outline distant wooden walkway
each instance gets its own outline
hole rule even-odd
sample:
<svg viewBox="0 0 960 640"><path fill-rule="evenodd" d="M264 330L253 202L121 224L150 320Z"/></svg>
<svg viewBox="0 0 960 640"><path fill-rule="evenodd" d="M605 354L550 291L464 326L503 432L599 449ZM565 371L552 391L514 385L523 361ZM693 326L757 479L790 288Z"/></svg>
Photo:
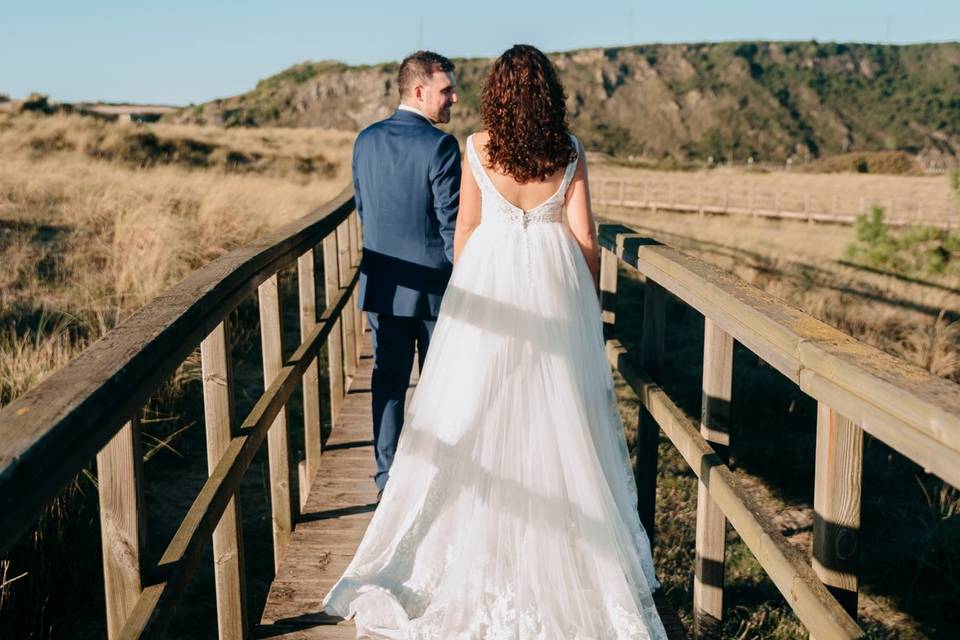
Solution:
<svg viewBox="0 0 960 640"><path fill-rule="evenodd" d="M372 361L369 333L361 341L361 361L333 430L325 446L319 472L311 485L311 491L269 592L260 624L252 635L257 638L281 638L285 640L314 640L355 639L356 630L353 622L321 613L323 597L346 568L373 514L376 498L370 393ZM683 628L676 614L664 598L657 595L657 605L671 638L686 638Z"/></svg>

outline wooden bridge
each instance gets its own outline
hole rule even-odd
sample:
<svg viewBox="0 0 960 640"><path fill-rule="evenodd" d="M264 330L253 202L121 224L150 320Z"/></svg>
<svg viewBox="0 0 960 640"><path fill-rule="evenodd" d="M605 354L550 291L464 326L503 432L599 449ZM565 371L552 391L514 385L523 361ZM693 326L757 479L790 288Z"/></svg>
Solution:
<svg viewBox="0 0 960 640"><path fill-rule="evenodd" d="M39 513L95 455L97 460L108 633L110 638L162 637L208 544L213 544L219 637L354 638L352 625L320 614L322 596L349 561L375 506L369 401L370 349L356 302L361 233L349 189L327 205L253 243L213 261L153 301L42 384L0 410L0 555L31 527ZM812 636L819 639L863 637L856 620L858 543L863 431L868 432L955 486L960 486L960 388L859 342L714 267L616 225L601 225L603 305L608 357L642 401L636 464L640 516L652 538L656 492L657 444L662 431L699 477L693 598L694 636L715 636L723 613L724 531L728 519ZM818 400L814 544L812 560L804 557L784 539L767 514L743 491L725 464L735 339ZM141 462L142 452L137 417L148 397L200 346L209 476L157 563L147 563ZM238 486L264 440L268 448L275 576L259 624L247 605ZM691 418L657 383L662 366L666 300L670 294L704 314L703 415ZM265 391L242 421L233 416L234 373L230 355L230 311L255 290L258 296ZM618 267L636 270L645 278L641 353L632 358L614 334ZM282 306L278 273L296 263L301 343L290 356L283 355ZM296 387L302 388L305 459L291 461L286 409ZM662 597L657 603L673 638L685 632ZM321 390L318 355L326 348L330 384ZM330 436L321 438L321 402L332 416ZM322 245L323 287L316 272Z"/></svg>

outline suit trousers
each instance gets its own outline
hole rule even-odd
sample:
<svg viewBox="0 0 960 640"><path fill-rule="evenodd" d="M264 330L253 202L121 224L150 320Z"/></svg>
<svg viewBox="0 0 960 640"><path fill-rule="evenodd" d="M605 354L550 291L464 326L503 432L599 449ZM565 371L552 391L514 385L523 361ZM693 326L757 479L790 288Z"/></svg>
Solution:
<svg viewBox="0 0 960 640"><path fill-rule="evenodd" d="M371 388L372 400L373 431L376 465L375 483L380 491L386 485L404 420L406 394L409 384L415 352L418 356L418 365L421 372L435 324L436 318L402 317L367 311L368 323L371 329L374 363Z"/></svg>

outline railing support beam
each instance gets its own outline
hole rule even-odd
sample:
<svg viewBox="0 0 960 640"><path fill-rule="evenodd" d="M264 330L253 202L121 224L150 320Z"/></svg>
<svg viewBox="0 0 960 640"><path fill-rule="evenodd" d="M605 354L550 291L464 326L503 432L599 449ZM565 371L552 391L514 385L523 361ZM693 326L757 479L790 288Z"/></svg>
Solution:
<svg viewBox="0 0 960 640"><path fill-rule="evenodd" d="M694 591L693 599L694 631L696 638L720 638L723 600L726 517L711 497L703 478L698 479ZM725 464L728 460L733 361L733 338L708 318L704 318L703 376L700 433Z"/></svg>
<svg viewBox="0 0 960 640"><path fill-rule="evenodd" d="M232 497L212 535L219 640L241 640L249 636L247 612L241 512L238 497ZM229 447L233 434L234 415L232 361L230 353L230 339L231 325L228 317L201 342L201 358L208 472L213 473L221 458Z"/></svg>
<svg viewBox="0 0 960 640"><path fill-rule="evenodd" d="M279 568L283 554L289 542L293 527L294 506L292 488L292 477L289 452L287 410L284 404L268 431L268 455L272 517L273 545L275 570ZM282 309L278 274L274 274L258 287L264 383L265 388L269 388L283 367Z"/></svg>
<svg viewBox="0 0 960 640"><path fill-rule="evenodd" d="M305 371L302 384L304 432L304 470L299 489L301 512L310 491L310 484L320 468L322 451L321 446L321 403L318 359L314 357ZM300 340L305 340L317 323L316 279L314 261L314 251L310 249L298 258L298 286L300 329Z"/></svg>
<svg viewBox="0 0 960 640"><path fill-rule="evenodd" d="M142 449L139 421L135 419L126 423L97 455L97 468L108 636L111 640L118 637L142 591L146 544L146 523L143 492Z"/></svg>
<svg viewBox="0 0 960 640"><path fill-rule="evenodd" d="M655 521L659 431L657 423L645 408L641 408L637 441L637 452L635 474L638 491L638 513L652 546L655 535ZM648 277L645 284L641 350L641 361L644 369L650 377L657 381L661 380L664 346L665 318L668 295L665 289Z"/></svg>
<svg viewBox="0 0 960 640"><path fill-rule="evenodd" d="M857 619L859 538L863 447L863 433L858 425L822 402L818 403L814 500L814 533L812 562L814 569L825 585L849 614Z"/></svg>
<svg viewBox="0 0 960 640"><path fill-rule="evenodd" d="M330 390L330 404L331 424L336 425L345 394L344 363L343 356L344 334L344 322L341 314L334 324L327 340L328 371ZM336 233L331 233L323 241L324 274L325 284L325 301L328 306L340 295L339 256L339 240Z"/></svg>

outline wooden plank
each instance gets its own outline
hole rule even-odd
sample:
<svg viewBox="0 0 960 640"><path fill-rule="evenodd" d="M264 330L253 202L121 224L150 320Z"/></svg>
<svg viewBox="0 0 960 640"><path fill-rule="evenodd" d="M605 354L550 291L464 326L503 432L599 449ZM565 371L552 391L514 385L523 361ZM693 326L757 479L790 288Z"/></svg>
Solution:
<svg viewBox="0 0 960 640"><path fill-rule="evenodd" d="M305 482L301 482L299 489L301 506L310 490L309 482L315 476L321 462L321 409L319 365L316 357L309 365L304 374L302 388L303 399L304 445L305 452L304 473ZM316 278L314 264L314 252L311 248L299 258L297 267L300 329L301 342L313 329L317 323Z"/></svg>
<svg viewBox="0 0 960 640"><path fill-rule="evenodd" d="M842 411L864 429L954 485L960 487L960 386L858 341L746 283L723 270L652 241L618 243L616 235L622 226L601 225L600 244L718 324L721 328L799 385L806 393Z"/></svg>
<svg viewBox="0 0 960 640"><path fill-rule="evenodd" d="M308 498L303 518L294 532L288 552L271 586L255 637L286 638L356 638L354 622L319 614L323 597L348 564L372 516L376 498L376 487L372 479L375 472L368 382L372 368L372 360L364 357L354 379L365 390L348 394L344 400L343 411L363 417L347 423L339 423L331 434L323 454L324 461L312 483L314 490ZM370 354L369 335L364 335L361 353Z"/></svg>
<svg viewBox="0 0 960 640"><path fill-rule="evenodd" d="M699 424L679 408L649 375L632 364L627 351L617 340L607 341L607 352L610 362L622 375L698 477L706 485L709 493L809 632L817 638L863 638L864 633L825 587L804 557L787 541L774 524L771 515L746 492L741 489L734 476L699 433Z"/></svg>
<svg viewBox="0 0 960 640"><path fill-rule="evenodd" d="M168 378L219 322L265 279L294 260L304 249L318 242L354 209L352 190L348 187L335 199L306 216L216 260L187 276L182 282L156 298L44 382L0 410L0 555L29 527L38 514L138 410L162 381Z"/></svg>
<svg viewBox="0 0 960 640"><path fill-rule="evenodd" d="M97 466L101 537L108 637L112 639L117 638L141 593L147 541L143 491L142 448L139 422L134 420L125 424L103 449L96 455Z"/></svg>
<svg viewBox="0 0 960 640"><path fill-rule="evenodd" d="M694 633L697 638L719 638L722 631L726 520L722 511L710 496L708 486L698 478L693 607L694 619ZM715 451L723 462L727 463L733 374L733 339L708 318L704 318L704 348L700 434Z"/></svg>
<svg viewBox="0 0 960 640"><path fill-rule="evenodd" d="M641 407L637 437L637 449L635 475L638 492L638 513L652 545L655 537L655 521L659 431L657 423L647 411ZM666 309L668 301L666 291L651 279L647 279L644 286L644 305L641 344L641 358L645 370L656 379L660 377L663 363Z"/></svg>
<svg viewBox="0 0 960 640"><path fill-rule="evenodd" d="M328 365L328 373L330 389L330 403L331 423L336 425L345 394L345 386L343 352L343 321L338 317L327 341ZM339 254L337 234L332 233L324 239L323 246L325 290L326 303L329 305L334 298L338 296L341 290L339 275Z"/></svg>
<svg viewBox="0 0 960 640"><path fill-rule="evenodd" d="M855 620L857 615L859 539L863 450L863 434L859 426L823 403L818 403L817 419L816 460L814 498L813 568L829 590Z"/></svg>
<svg viewBox="0 0 960 640"><path fill-rule="evenodd" d="M294 506L292 488L292 470L289 459L287 409L285 404L278 413L268 433L268 464L269 468L272 522L274 565L278 568L294 526ZM283 367L283 352L282 310L278 275L275 274L260 286L258 290L264 383L269 388Z"/></svg>
<svg viewBox="0 0 960 640"><path fill-rule="evenodd" d="M354 313L344 313L342 320L343 330L343 362L345 379L349 380L353 376L357 366L358 360L356 348L356 317ZM352 262L350 239L349 222L345 222L337 227L338 252L338 258L340 278L339 282L341 287L344 285L345 276L350 270Z"/></svg>
<svg viewBox="0 0 960 640"><path fill-rule="evenodd" d="M218 637L222 640L246 639L249 634L246 597L246 587L241 514L239 500L235 497L230 499L219 522L214 530L212 538L218 626ZM230 342L231 324L228 316L201 344L201 361L208 472L213 472L230 443L234 421L233 376Z"/></svg>

